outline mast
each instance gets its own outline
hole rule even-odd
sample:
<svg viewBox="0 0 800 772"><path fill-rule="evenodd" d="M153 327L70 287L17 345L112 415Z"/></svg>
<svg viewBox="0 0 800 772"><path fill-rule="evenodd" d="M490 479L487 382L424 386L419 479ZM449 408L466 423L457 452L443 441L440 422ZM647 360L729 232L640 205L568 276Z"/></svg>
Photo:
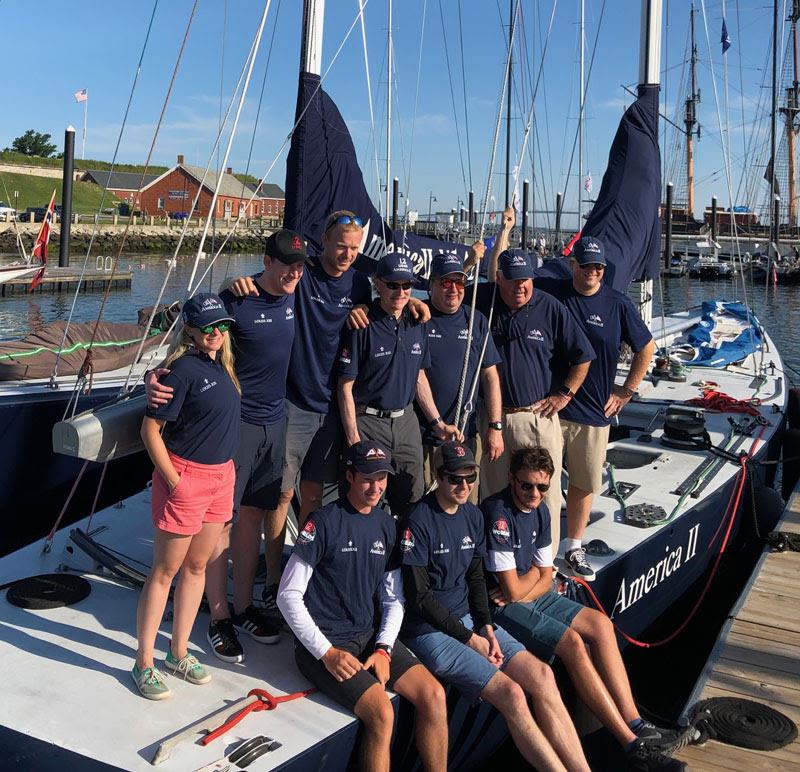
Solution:
<svg viewBox="0 0 800 772"><path fill-rule="evenodd" d="M578 130L578 198L577 206L578 218L577 231L581 231L583 226L582 214L583 176L583 126L585 91L585 67L584 44L585 5L584 0L580 0L580 25L579 38L580 80L579 103Z"/></svg>
<svg viewBox="0 0 800 772"><path fill-rule="evenodd" d="M797 115L800 108L800 85L798 77L798 53L797 22L800 17L800 0L793 0L792 9L789 19L791 23L791 33L793 57L793 78L792 85L786 88L786 104L780 111L784 114L787 144L788 164L788 197L787 204L789 229L794 229L797 223L796 167L795 160L795 137L798 131L797 120Z"/></svg>
<svg viewBox="0 0 800 772"><path fill-rule="evenodd" d="M512 86L512 69L514 13L514 0L509 0L509 48L507 82L507 90L506 142L505 177L505 206L510 205L510 158L511 124Z"/></svg>
<svg viewBox="0 0 800 772"><path fill-rule="evenodd" d="M771 123L770 168L770 199L771 241L777 254L777 248L779 225L779 216L775 215L776 183L776 144L778 103L777 96L778 22L778 0L773 1L773 27L772 78L772 100Z"/></svg>
<svg viewBox="0 0 800 772"><path fill-rule="evenodd" d="M392 79L393 45L392 27L393 15L393 0L388 0L388 28L387 51L387 120L386 143L386 199L385 216L388 218L391 211L391 192L390 188L391 170L391 132L392 110Z"/></svg>
<svg viewBox="0 0 800 772"><path fill-rule="evenodd" d="M693 138L696 132L698 140L700 136L700 128L696 116L696 106L700 99L700 94L697 89L696 70L698 56L695 35L695 16L697 12L692 2L690 13L690 29L691 51L690 65L691 81L691 93L685 102L685 115L684 119L686 139L687 209L687 216L694 217L694 175L693 152Z"/></svg>
<svg viewBox="0 0 800 772"><path fill-rule="evenodd" d="M325 0L304 0L303 19L301 45L301 71L319 75L321 71L321 63Z"/></svg>

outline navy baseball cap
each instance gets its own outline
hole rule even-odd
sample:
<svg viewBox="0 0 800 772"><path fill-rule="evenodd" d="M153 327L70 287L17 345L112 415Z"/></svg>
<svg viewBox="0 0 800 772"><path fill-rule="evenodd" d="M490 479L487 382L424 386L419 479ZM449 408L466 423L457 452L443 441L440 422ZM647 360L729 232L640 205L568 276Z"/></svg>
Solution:
<svg viewBox="0 0 800 772"><path fill-rule="evenodd" d="M265 250L266 255L287 265L307 260L307 252L305 243L297 232L287 229L280 229L269 236L266 241Z"/></svg>
<svg viewBox="0 0 800 772"><path fill-rule="evenodd" d="M200 328L224 321L234 321L228 312L218 295L211 293L199 293L186 301L182 308L182 316L184 324L194 327Z"/></svg>
<svg viewBox="0 0 800 772"><path fill-rule="evenodd" d="M386 472L393 473L390 451L381 443L367 440L363 440L352 445L345 453L345 463L346 467L364 475L372 475Z"/></svg>
<svg viewBox="0 0 800 772"><path fill-rule="evenodd" d="M395 252L385 254L378 262L375 276L386 281L415 281L411 259L405 255Z"/></svg>
<svg viewBox="0 0 800 772"><path fill-rule="evenodd" d="M534 266L528 254L512 253L506 249L499 257L499 267L504 279L511 280L530 279L534 278Z"/></svg>
<svg viewBox="0 0 800 772"><path fill-rule="evenodd" d="M604 248L601 241L591 236L583 236L573 247L572 257L580 265L585 265L596 264L605 266L607 264L604 255Z"/></svg>
<svg viewBox="0 0 800 772"><path fill-rule="evenodd" d="M430 276L436 278L454 274L460 274L466 276L464 269L464 262L460 256L454 253L439 253L433 257L431 265Z"/></svg>
<svg viewBox="0 0 800 772"><path fill-rule="evenodd" d="M450 441L442 444L438 449L439 456L437 467L437 472L452 473L467 468L476 468L478 465L470 448L464 444L454 441Z"/></svg>

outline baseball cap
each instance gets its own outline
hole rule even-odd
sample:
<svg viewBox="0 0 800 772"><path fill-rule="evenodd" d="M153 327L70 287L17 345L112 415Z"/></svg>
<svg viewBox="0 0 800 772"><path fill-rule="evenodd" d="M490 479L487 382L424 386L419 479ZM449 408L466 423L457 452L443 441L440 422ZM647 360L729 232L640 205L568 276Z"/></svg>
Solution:
<svg viewBox="0 0 800 772"><path fill-rule="evenodd" d="M391 453L385 446L378 442L366 440L362 440L352 445L345 453L345 467L365 475L371 475L385 472L394 473L391 461Z"/></svg>
<svg viewBox="0 0 800 772"><path fill-rule="evenodd" d="M307 259L307 253L305 244L299 234L294 231L287 229L280 229L269 236L266 241L265 250L266 255L287 265Z"/></svg>
<svg viewBox="0 0 800 772"><path fill-rule="evenodd" d="M446 276L452 274L460 274L466 276L464 269L464 262L460 256L454 253L439 253L433 257L431 265L430 276L433 278Z"/></svg>
<svg viewBox="0 0 800 772"><path fill-rule="evenodd" d="M395 252L385 254L378 262L375 276L386 281L415 281L411 259L405 255Z"/></svg>
<svg viewBox="0 0 800 772"><path fill-rule="evenodd" d="M516 253L512 253L506 249L499 257L499 267L502 274L505 279L509 280L530 279L534 278L534 266L528 254Z"/></svg>
<svg viewBox="0 0 800 772"><path fill-rule="evenodd" d="M192 327L202 328L223 321L234 321L227 311L222 301L217 294L210 293L200 293L190 298L183 304L182 311L183 322Z"/></svg>
<svg viewBox="0 0 800 772"><path fill-rule="evenodd" d="M606 266L606 261L604 255L604 248L602 242L595 238L590 236L584 236L574 245L572 255L573 259L580 265L596 264Z"/></svg>
<svg viewBox="0 0 800 772"><path fill-rule="evenodd" d="M437 472L452 473L467 468L476 468L478 465L470 448L464 444L454 441L450 441L442 444L438 449L439 456L437 466Z"/></svg>

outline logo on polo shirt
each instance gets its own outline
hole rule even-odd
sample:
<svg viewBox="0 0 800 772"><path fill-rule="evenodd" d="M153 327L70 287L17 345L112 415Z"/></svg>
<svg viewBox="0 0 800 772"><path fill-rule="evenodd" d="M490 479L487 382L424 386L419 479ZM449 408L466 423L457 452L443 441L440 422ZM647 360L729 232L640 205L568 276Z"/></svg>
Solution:
<svg viewBox="0 0 800 772"><path fill-rule="evenodd" d="M400 542L402 552L410 552L414 548L415 544L413 534L410 529L406 528L403 532Z"/></svg>
<svg viewBox="0 0 800 772"><path fill-rule="evenodd" d="M500 518L493 523L492 530L493 536L499 541L503 543L508 543L510 536L510 530L508 522L504 519Z"/></svg>
<svg viewBox="0 0 800 772"><path fill-rule="evenodd" d="M299 542L307 544L312 543L316 536L316 527L313 520L308 520L298 535Z"/></svg>
<svg viewBox="0 0 800 772"><path fill-rule="evenodd" d="M294 318L293 308L287 308L286 311L286 320L290 320Z"/></svg>
<svg viewBox="0 0 800 772"><path fill-rule="evenodd" d="M342 348L340 355L340 362L348 365L351 361L351 353L349 348L344 347L346 348Z"/></svg>
<svg viewBox="0 0 800 772"><path fill-rule="evenodd" d="M372 545L370 550L370 554L381 555L381 556L385 555L385 546L381 540L376 540Z"/></svg>
<svg viewBox="0 0 800 772"><path fill-rule="evenodd" d="M254 324L263 324L272 322L272 318L267 316L263 313L261 313L259 318L254 318Z"/></svg>
<svg viewBox="0 0 800 772"><path fill-rule="evenodd" d="M216 386L218 381L211 381L210 383L208 379L204 379L204 384L199 390L200 394Z"/></svg>
<svg viewBox="0 0 800 772"><path fill-rule="evenodd" d="M352 540L348 540L348 543L346 547L342 547L341 550L342 553L354 553L358 551L358 547L353 545Z"/></svg>
<svg viewBox="0 0 800 772"><path fill-rule="evenodd" d="M597 314L591 314L586 320L587 323L595 326L602 327L604 326L602 318Z"/></svg>
<svg viewBox="0 0 800 772"><path fill-rule="evenodd" d="M325 300L321 297L317 295L313 295L309 298L314 302L316 302L320 304L325 305Z"/></svg>
<svg viewBox="0 0 800 772"><path fill-rule="evenodd" d="M469 332L467 328L463 328L465 329L460 330L458 335L458 339L461 340L467 340Z"/></svg>
<svg viewBox="0 0 800 772"><path fill-rule="evenodd" d="M392 350L386 350L385 347L381 346L378 352L375 353L374 358L378 358L392 355Z"/></svg>
<svg viewBox="0 0 800 772"><path fill-rule="evenodd" d="M420 343L417 342L412 345L411 352L412 355L421 355L422 352Z"/></svg>
<svg viewBox="0 0 800 772"><path fill-rule="evenodd" d="M439 547L440 548L432 550L434 555L445 554L449 554L450 550L449 548L445 547L443 543L440 543Z"/></svg>
<svg viewBox="0 0 800 772"><path fill-rule="evenodd" d="M430 338L441 339L442 335L441 334L437 334L435 329L431 328L428 332L428 337Z"/></svg>
<svg viewBox="0 0 800 772"><path fill-rule="evenodd" d="M544 337L542 333L539 329L534 328L528 331L527 339L534 340L538 342L544 342Z"/></svg>
<svg viewBox="0 0 800 772"><path fill-rule="evenodd" d="M341 307L352 307L353 303L350 296L344 296L340 298L338 306Z"/></svg>
<svg viewBox="0 0 800 772"><path fill-rule="evenodd" d="M474 549L474 542L470 536L468 535L463 537L461 544L461 550Z"/></svg>

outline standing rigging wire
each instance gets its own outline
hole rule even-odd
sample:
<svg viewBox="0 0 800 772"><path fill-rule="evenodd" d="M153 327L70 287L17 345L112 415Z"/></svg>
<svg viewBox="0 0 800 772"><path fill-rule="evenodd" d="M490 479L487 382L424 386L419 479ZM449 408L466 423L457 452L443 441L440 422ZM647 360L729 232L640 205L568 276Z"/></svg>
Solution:
<svg viewBox="0 0 800 772"><path fill-rule="evenodd" d="M552 143L550 131L550 126L549 111L545 109L545 127L547 143L548 159L548 165L550 181L550 189L551 195L556 189L555 181L553 173L552 154ZM539 44L539 48L542 49L544 45L542 38L542 30L541 15L538 16ZM547 80L543 79L543 102L548 105L547 86ZM541 77L544 65L544 60L542 57L540 68L539 77ZM543 169L541 154L541 142L539 148L540 168ZM537 9L538 13L541 14L541 4ZM550 219L548 213L548 229L550 226Z"/></svg>
<svg viewBox="0 0 800 772"><path fill-rule="evenodd" d="M224 78L225 48L225 43L227 28L228 0L224 0L223 5L223 17L221 41L220 69L218 111L218 131L221 131L223 102ZM216 241L216 212L211 211L209 215L212 221L212 234L211 245L212 253L215 249ZM217 174L219 175L220 169L219 146L217 148ZM211 283L213 279L213 271L209 275L209 291L212 291Z"/></svg>
<svg viewBox="0 0 800 772"><path fill-rule="evenodd" d="M463 100L464 105L466 146L469 184L469 191L473 191L473 183L471 163L470 130L470 126L466 88L466 82L464 58L463 26L462 19L462 9L461 0L458 0L458 13L459 35ZM424 16L425 12L423 9L423 30L424 28ZM426 6L428 0L424 0ZM422 47L422 43L420 43L420 48Z"/></svg>

